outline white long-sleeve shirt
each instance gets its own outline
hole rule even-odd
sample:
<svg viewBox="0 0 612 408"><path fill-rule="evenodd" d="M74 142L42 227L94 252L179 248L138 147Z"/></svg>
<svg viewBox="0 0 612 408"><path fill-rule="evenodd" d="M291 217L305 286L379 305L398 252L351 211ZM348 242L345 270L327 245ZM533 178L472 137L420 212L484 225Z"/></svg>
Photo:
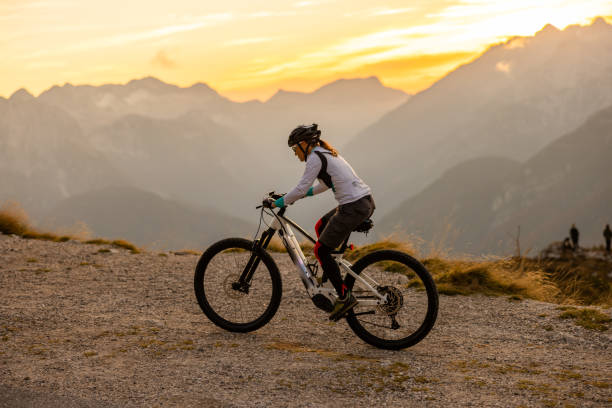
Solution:
<svg viewBox="0 0 612 408"><path fill-rule="evenodd" d="M324 154L327 161L327 172L330 176L332 181L335 198L340 205L350 203L371 194L371 189L356 174L352 167L339 155L335 157L330 154ZM306 158L306 165L304 173L297 186L284 196L284 204L287 205L291 204L305 196L317 177L322 167L322 162L318 155L313 152L317 151L330 153L329 151L317 145ZM313 187L313 195L318 194L328 189L328 186L320 180L318 184Z"/></svg>

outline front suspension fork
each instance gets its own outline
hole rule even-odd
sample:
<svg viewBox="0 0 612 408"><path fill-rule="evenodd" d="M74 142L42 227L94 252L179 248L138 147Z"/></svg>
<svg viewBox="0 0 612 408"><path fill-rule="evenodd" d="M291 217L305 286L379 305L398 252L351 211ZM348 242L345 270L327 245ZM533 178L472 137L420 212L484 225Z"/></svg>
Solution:
<svg viewBox="0 0 612 408"><path fill-rule="evenodd" d="M269 244L276 231L271 228L262 233L261 238L254 241L249 260L247 264L242 272L238 281L232 283L232 289L248 294L251 280L261 260L259 254L260 250L265 250Z"/></svg>

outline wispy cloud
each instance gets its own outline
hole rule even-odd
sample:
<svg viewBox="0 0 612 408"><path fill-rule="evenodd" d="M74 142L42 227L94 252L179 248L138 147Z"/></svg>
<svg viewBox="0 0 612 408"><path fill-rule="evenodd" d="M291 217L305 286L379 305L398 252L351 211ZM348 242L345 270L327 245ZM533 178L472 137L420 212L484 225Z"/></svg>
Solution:
<svg viewBox="0 0 612 408"><path fill-rule="evenodd" d="M0 4L0 13L13 12L17 12L21 11L39 9L50 8L69 7L79 3L75 1L71 1L67 0L61 1L58 0L54 1L35 1L19 0L21 1L7 2L2 2L5 4Z"/></svg>
<svg viewBox="0 0 612 408"><path fill-rule="evenodd" d="M325 67L330 70L341 71L354 69L365 64L375 63L387 59L394 59L415 53L420 46L412 45L414 39L426 37L431 34L436 34L446 29L444 25L438 24L419 26L409 28L385 30L349 39L314 52L308 53L300 56L294 60L263 69L257 73L263 76L278 74L285 71L306 71Z"/></svg>
<svg viewBox="0 0 612 408"><path fill-rule="evenodd" d="M235 46L248 45L261 43L273 41L275 39L271 37L257 37L255 38L245 38L228 41L223 44L226 46Z"/></svg>
<svg viewBox="0 0 612 408"><path fill-rule="evenodd" d="M293 4L293 6L298 8L311 6L311 5L315 4L311 1L301 1Z"/></svg>
<svg viewBox="0 0 612 408"><path fill-rule="evenodd" d="M261 12L252 13L247 15L246 18L256 19L260 18L279 17L295 16L298 13L295 11L259 11Z"/></svg>
<svg viewBox="0 0 612 408"><path fill-rule="evenodd" d="M160 50L155 56L152 60L152 64L164 68L168 69L172 69L176 67L176 62L170 58L169 58L167 54L164 50Z"/></svg>
<svg viewBox="0 0 612 408"><path fill-rule="evenodd" d="M308 1L300 1L293 3L293 7L299 8L316 6L319 5L327 3L333 2L333 0L312 0Z"/></svg>
<svg viewBox="0 0 612 408"><path fill-rule="evenodd" d="M383 16L401 14L411 12L415 9L413 8L398 8L394 9L384 8L386 9L381 9L373 11L371 14L373 16Z"/></svg>
<svg viewBox="0 0 612 408"><path fill-rule="evenodd" d="M66 67L66 63L61 61L34 61L25 65L25 69L31 70L48 69L61 68Z"/></svg>
<svg viewBox="0 0 612 408"><path fill-rule="evenodd" d="M64 54L79 51L94 49L99 49L117 46L124 46L127 44L142 41L166 37L175 34L199 29L207 26L207 22L198 22L187 24L166 26L147 31L126 33L100 38L93 39L58 49L52 49L44 50L29 54L19 57L22 59L34 59L49 55Z"/></svg>

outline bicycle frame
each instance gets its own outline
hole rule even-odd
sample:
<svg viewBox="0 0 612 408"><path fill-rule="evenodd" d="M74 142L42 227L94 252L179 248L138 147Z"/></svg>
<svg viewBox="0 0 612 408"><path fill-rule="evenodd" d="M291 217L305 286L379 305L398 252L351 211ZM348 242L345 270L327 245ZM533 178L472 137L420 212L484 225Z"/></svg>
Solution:
<svg viewBox="0 0 612 408"><path fill-rule="evenodd" d="M278 212L262 210L268 214L274 216L274 220L267 230L263 232L261 238L253 244L265 250L275 233L278 233L289 255L296 267L309 296L312 298L317 295L323 295L333 303L337 298L337 294L334 289L319 285L308 266L307 260L291 227L293 227L314 245L317 241L295 222L284 216L286 208L282 208ZM342 257L347 246L348 236L340 250L332 253L339 266L355 278L355 283L370 292L370 296L364 297L356 296L360 304L375 306L386 303L387 295L380 294L376 288L378 284L375 280L365 274L356 274L352 269L352 264ZM248 284L259 262L259 257L253 256L249 261L239 281L241 286L246 285L248 290Z"/></svg>

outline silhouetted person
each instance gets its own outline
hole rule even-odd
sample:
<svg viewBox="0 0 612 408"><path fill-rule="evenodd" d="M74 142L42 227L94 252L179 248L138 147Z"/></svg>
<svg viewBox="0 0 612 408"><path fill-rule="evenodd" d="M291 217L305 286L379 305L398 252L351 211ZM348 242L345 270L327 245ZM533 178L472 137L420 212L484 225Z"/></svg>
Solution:
<svg viewBox="0 0 612 408"><path fill-rule="evenodd" d="M603 235L605 239L606 245L606 250L609 254L611 250L611 249L612 229L611 231L609 224L606 224L606 226L603 232Z"/></svg>
<svg viewBox="0 0 612 408"><path fill-rule="evenodd" d="M575 251L578 247L579 236L579 232L574 223L572 226L570 230L570 235L572 243L573 248Z"/></svg>

